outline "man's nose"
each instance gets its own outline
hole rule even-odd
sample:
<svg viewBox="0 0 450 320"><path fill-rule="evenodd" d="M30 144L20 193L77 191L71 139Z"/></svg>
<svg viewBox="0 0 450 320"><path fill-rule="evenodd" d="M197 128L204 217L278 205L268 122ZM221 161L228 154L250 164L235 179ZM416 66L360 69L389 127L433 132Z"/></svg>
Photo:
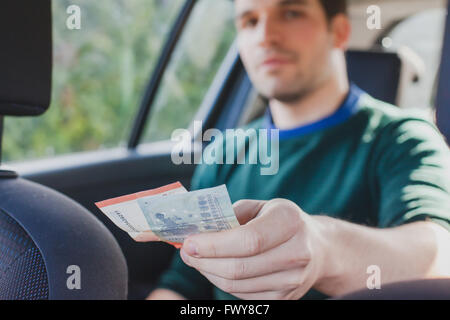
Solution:
<svg viewBox="0 0 450 320"><path fill-rule="evenodd" d="M258 44L263 47L272 47L280 42L282 37L281 33L277 24L275 20L269 17L264 17L260 22L258 28L258 34L257 38L258 40Z"/></svg>

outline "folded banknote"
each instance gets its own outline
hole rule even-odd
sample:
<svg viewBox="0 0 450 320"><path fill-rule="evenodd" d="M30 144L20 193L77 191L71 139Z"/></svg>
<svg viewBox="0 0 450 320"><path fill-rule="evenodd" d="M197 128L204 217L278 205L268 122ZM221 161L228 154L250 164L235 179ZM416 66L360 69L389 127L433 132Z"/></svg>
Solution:
<svg viewBox="0 0 450 320"><path fill-rule="evenodd" d="M231 229L240 225L236 218L226 186L222 185L217 187L189 192L178 182L160 188L149 190L107 200L95 203L97 207L115 224L134 238L142 232L152 231L160 240L165 241L179 248L189 235L208 232L215 232Z"/></svg>

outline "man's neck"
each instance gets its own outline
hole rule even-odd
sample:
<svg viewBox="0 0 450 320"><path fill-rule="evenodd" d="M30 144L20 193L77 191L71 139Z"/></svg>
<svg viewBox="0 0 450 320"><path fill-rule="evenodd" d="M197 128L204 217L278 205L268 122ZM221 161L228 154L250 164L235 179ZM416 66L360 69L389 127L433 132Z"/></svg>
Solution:
<svg viewBox="0 0 450 320"><path fill-rule="evenodd" d="M293 103L286 103L276 100L270 100L269 104L274 123L277 128L284 130L290 129L318 121L331 115L336 112L341 105L349 91L349 85L348 81L340 81L337 79L332 79L309 94L305 96L300 100Z"/></svg>

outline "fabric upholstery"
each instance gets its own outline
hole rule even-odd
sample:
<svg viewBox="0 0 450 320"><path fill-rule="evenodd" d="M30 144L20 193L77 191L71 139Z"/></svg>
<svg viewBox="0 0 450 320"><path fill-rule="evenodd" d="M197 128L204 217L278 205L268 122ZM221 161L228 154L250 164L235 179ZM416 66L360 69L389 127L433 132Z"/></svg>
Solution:
<svg viewBox="0 0 450 320"><path fill-rule="evenodd" d="M48 299L49 295L47 272L41 253L32 240L19 224L2 210L0 210L0 300L33 300Z"/></svg>

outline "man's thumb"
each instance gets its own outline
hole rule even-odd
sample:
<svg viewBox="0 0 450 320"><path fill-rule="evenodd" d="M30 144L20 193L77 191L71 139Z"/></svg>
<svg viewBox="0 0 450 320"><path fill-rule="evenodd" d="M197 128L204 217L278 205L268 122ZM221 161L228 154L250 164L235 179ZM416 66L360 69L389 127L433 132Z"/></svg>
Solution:
<svg viewBox="0 0 450 320"><path fill-rule="evenodd" d="M266 203L268 201L252 200L239 200L233 204L233 209L238 220L241 225L244 225L256 217Z"/></svg>

